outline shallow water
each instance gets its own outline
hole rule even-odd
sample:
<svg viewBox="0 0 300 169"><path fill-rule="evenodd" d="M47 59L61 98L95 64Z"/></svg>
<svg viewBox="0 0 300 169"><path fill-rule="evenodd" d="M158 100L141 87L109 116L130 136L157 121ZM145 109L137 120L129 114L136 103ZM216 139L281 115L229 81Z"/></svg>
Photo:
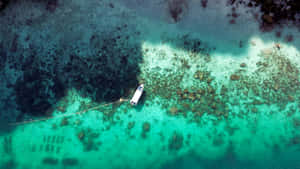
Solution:
<svg viewBox="0 0 300 169"><path fill-rule="evenodd" d="M300 169L300 75L299 31L292 26L280 29L283 38L275 37L276 28L273 32L262 33L257 22L243 8L239 10L240 15L235 24L230 24L226 15L231 8L220 2L218 7L210 2L205 10L196 5L197 1L192 1L188 10L176 24L165 11L167 5L162 1L127 0L114 2L93 0L87 1L75 0L68 2L58 1L58 4L22 1L8 6L0 16L1 85L0 168L85 168L94 169L136 168L181 169L185 168L206 169L222 168L227 169ZM137 86L142 83L146 86L141 99L136 107L131 106L128 101L132 96ZM283 36L294 35L294 41L286 42Z"/></svg>

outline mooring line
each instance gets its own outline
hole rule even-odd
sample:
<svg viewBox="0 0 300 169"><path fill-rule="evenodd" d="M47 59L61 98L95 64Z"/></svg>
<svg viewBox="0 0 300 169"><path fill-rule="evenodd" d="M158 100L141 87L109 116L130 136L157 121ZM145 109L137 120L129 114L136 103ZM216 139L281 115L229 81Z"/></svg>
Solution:
<svg viewBox="0 0 300 169"><path fill-rule="evenodd" d="M75 115L83 114L91 110L97 109L101 107L110 105L115 103L128 101L130 99L124 99L120 98L119 100L112 102L106 104L100 105L86 109L78 112L66 114L59 115L52 117L47 117L39 119L33 120L22 121L22 122L9 123L9 125L14 126L27 124L39 122L48 120L58 118L70 116Z"/></svg>

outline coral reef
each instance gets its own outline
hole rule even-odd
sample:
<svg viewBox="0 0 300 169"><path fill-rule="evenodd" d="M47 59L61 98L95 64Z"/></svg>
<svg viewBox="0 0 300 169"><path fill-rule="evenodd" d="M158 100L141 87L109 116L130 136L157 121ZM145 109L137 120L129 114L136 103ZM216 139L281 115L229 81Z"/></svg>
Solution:
<svg viewBox="0 0 300 169"><path fill-rule="evenodd" d="M230 77L231 80L239 80L240 78L240 76L236 74L232 74Z"/></svg>
<svg viewBox="0 0 300 169"><path fill-rule="evenodd" d="M213 47L197 38L192 37L190 34L185 34L183 35L178 35L178 37L173 38L175 37L170 38L170 37L164 39L164 41L166 41L175 47L179 49L183 49L188 52L191 52L191 57L199 57L200 54L208 63L210 59L210 57L209 53L215 49Z"/></svg>
<svg viewBox="0 0 300 169"><path fill-rule="evenodd" d="M78 165L79 161L77 158L63 158L62 160L62 164L65 166L74 166Z"/></svg>
<svg viewBox="0 0 300 169"><path fill-rule="evenodd" d="M23 78L19 78L16 83L14 87L16 94L16 101L21 112L38 116L43 115L47 112L47 110L51 109L54 104L65 94L65 87L55 74L50 73L39 69L31 68L33 69L27 69L24 73Z"/></svg>
<svg viewBox="0 0 300 169"><path fill-rule="evenodd" d="M175 21L173 22L177 22L180 21L186 12L186 11L188 8L188 1L184 0L170 0L166 1L168 2L168 7L169 13L172 18Z"/></svg>
<svg viewBox="0 0 300 169"><path fill-rule="evenodd" d="M248 1L240 0L228 0L230 5L234 6L238 6L241 4L250 8L254 8L259 7L261 12L262 12L261 19L261 25L265 31L266 30L270 28L271 28L275 25L281 24L282 23L286 23L286 21L290 21L297 25L300 23L300 17L299 19L300 9L300 3L296 0L280 0L282 1L276 0L252 0Z"/></svg>
<svg viewBox="0 0 300 169"><path fill-rule="evenodd" d="M175 131L174 131L172 135L169 139L169 147L168 145L170 151L174 150L177 151L181 149L183 145L184 138L183 135Z"/></svg>
<svg viewBox="0 0 300 169"><path fill-rule="evenodd" d="M48 165L57 165L58 163L58 159L56 158L50 157L46 157L42 159L42 163Z"/></svg>
<svg viewBox="0 0 300 169"><path fill-rule="evenodd" d="M84 139L85 135L84 131L80 131L77 135L77 138L81 141Z"/></svg>
<svg viewBox="0 0 300 169"><path fill-rule="evenodd" d="M246 63L242 63L241 62L240 67L244 68L248 66L247 65Z"/></svg>
<svg viewBox="0 0 300 169"><path fill-rule="evenodd" d="M149 132L150 130L150 123L148 122L144 122L143 125L143 132Z"/></svg>
<svg viewBox="0 0 300 169"><path fill-rule="evenodd" d="M65 97L67 93L67 89L76 89L81 96L90 98L98 103L103 101L110 102L118 100L121 96L126 97L131 93L127 92L138 84L137 76L139 73L139 67L137 66L141 61L142 54L140 49L139 34L131 34L136 28L131 24L125 22L112 26L110 29L99 32L91 29L86 41L82 39L77 39L78 43L73 43L72 36L68 40L63 36L52 36L51 32L58 27L44 28L40 24L42 32L37 31L37 37L30 34L24 34L24 41L22 31L11 33L11 38L2 38L0 44L0 70L7 65L8 69L1 73L5 74L11 72L16 72L12 79L6 81L8 87L14 90L13 98L21 115L17 119L21 121L26 117L31 116L51 116L54 108L61 112L65 112L68 101ZM56 8L63 2L55 0L48 0L43 2L44 7L50 12L56 13ZM67 34L75 36L74 29L77 29L77 25L70 24L71 29L65 29L61 35ZM64 15L56 19L64 19L69 20ZM9 16L0 18L4 20L10 20ZM20 23L20 27L24 26L27 24ZM29 23L28 29L33 29ZM7 0L1 0L2 4ZM50 14L46 13L44 16ZM49 38L43 38L44 36Z"/></svg>
<svg viewBox="0 0 300 169"><path fill-rule="evenodd" d="M178 113L178 108L176 106L172 106L169 110L169 113L172 115L177 115Z"/></svg>
<svg viewBox="0 0 300 169"><path fill-rule="evenodd" d="M175 71L171 70L164 70L168 77L164 78L161 74L154 71L149 76L149 86L148 90L155 95L159 95L161 98L166 100L166 102L159 102L165 110L168 115L179 117L180 116L185 118L190 122L195 122L200 124L204 121L202 118L203 114L216 117L214 124L216 124L224 118L229 120L229 117L237 116L239 118L244 118L252 114L261 114L260 105L276 105L281 110L285 109L287 103L292 102L296 103L300 96L299 89L300 84L299 77L299 69L292 63L290 59L281 52L280 47L276 47L268 49L262 51L256 64L257 68L255 72L249 74L248 70L248 63L244 62L240 63L239 67L228 76L228 84L220 84L211 74L206 67L206 57L209 57L209 50L202 51L197 49L195 50L197 54L194 55L193 48L188 49L188 53L192 60L194 57L202 67L196 70L193 76L193 85L186 88L181 87L186 77L185 72L187 68L194 65L183 59L174 52L174 61L173 65L178 65L178 61L182 61L183 68ZM244 111L238 112L233 111L232 107L241 105L238 99L246 101L241 106ZM183 39L192 39L187 36L185 37L179 37L175 40L184 43ZM198 39L197 45L199 41L200 46L206 46ZM159 51L159 55L164 55L165 51ZM296 111L290 111L291 116ZM167 42L171 39L164 38ZM188 47L189 42L186 42Z"/></svg>
<svg viewBox="0 0 300 169"><path fill-rule="evenodd" d="M198 118L202 116L203 112L217 116L226 115L228 111L226 107L227 107L225 103L226 101L225 99L220 97L216 91L216 87L213 87L212 83L214 78L212 77L211 76L209 72L201 71L196 71L194 78L201 81L201 83L202 83L206 84L204 86L199 88L195 88L194 91L190 91L187 89L183 89L183 91L177 91L177 95L185 102L186 101L192 101L195 103L192 105L187 105L187 103L183 103L182 105L182 109L180 109L184 112L188 111L192 111L193 113L194 120L198 121L197 120ZM171 109L170 110L171 114L179 111L174 108L173 108ZM185 114L182 115L186 116Z"/></svg>
<svg viewBox="0 0 300 169"><path fill-rule="evenodd" d="M97 137L98 138L100 134L96 132L94 132L90 129L84 129L80 130L77 134L77 137L82 144L83 146L84 151L89 151L98 150L98 148L101 144L101 142L97 141Z"/></svg>
<svg viewBox="0 0 300 169"><path fill-rule="evenodd" d="M0 0L0 13L1 11L2 10L6 7L10 0Z"/></svg>
<svg viewBox="0 0 300 169"><path fill-rule="evenodd" d="M208 0L201 0L201 6L204 8L208 7L207 6Z"/></svg>
<svg viewBox="0 0 300 169"><path fill-rule="evenodd" d="M4 137L3 144L2 142L4 153L5 153L9 155L11 155L13 151L12 144L12 136L6 136L8 137Z"/></svg>
<svg viewBox="0 0 300 169"><path fill-rule="evenodd" d="M58 6L58 0L48 0L48 1L46 5L46 10L51 11L49 12L54 12Z"/></svg>
<svg viewBox="0 0 300 169"><path fill-rule="evenodd" d="M65 167L70 166L74 166L78 165L79 162L77 158L62 158L61 162ZM58 158L50 157L45 157L42 159L42 163L48 165L57 165L59 164L59 160Z"/></svg>
<svg viewBox="0 0 300 169"><path fill-rule="evenodd" d="M281 104L285 104L289 101L292 101L299 96L299 87L300 83L299 78L299 71L296 66L292 64L290 60L284 56L278 51L275 51L269 54L262 54L262 61L257 63L259 67L257 74L259 75L268 77L269 78L264 80L264 94L260 95L263 99L268 99L268 102L271 102ZM271 93L280 91L281 95L270 95L266 92Z"/></svg>
<svg viewBox="0 0 300 169"><path fill-rule="evenodd" d="M149 122L144 122L142 126L142 137L145 138L147 137L147 133L150 131L150 127L151 127Z"/></svg>
<svg viewBox="0 0 300 169"><path fill-rule="evenodd" d="M129 122L127 126L127 129L130 130L135 126L135 122Z"/></svg>
<svg viewBox="0 0 300 169"><path fill-rule="evenodd" d="M60 126L67 126L69 124L68 117L64 117L61 121Z"/></svg>
<svg viewBox="0 0 300 169"><path fill-rule="evenodd" d="M191 89L186 88L182 89L179 85L182 81L182 76L178 73L174 76L169 74L168 80L162 80L155 72L151 73L151 79L155 82L155 86L153 88L149 88L150 92L155 94L158 93L162 97L166 99L174 99L174 104L168 105L162 105L168 109L167 113L170 115L175 116L181 115L186 118L190 119L192 121L199 121L202 115L205 113L219 117L223 116L227 119L229 111L227 104L228 98L220 96L227 94L226 90L220 90L224 92L218 93L217 91L219 87L215 83L215 78L207 71L204 68L196 71L194 75L195 80L198 85L191 87ZM205 61L205 58L200 58ZM169 90L164 90L167 88ZM160 93L164 93L163 95ZM192 114L188 113L191 112ZM172 88L169 87L172 86Z"/></svg>

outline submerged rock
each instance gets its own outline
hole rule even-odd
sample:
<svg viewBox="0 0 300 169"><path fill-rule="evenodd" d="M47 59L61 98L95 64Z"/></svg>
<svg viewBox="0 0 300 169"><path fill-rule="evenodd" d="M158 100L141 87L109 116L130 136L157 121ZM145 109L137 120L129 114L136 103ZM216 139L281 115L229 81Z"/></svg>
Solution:
<svg viewBox="0 0 300 169"><path fill-rule="evenodd" d="M171 114L172 115L177 115L178 113L178 108L174 106L170 108L169 111Z"/></svg>
<svg viewBox="0 0 300 169"><path fill-rule="evenodd" d="M82 141L84 139L85 135L84 131L82 131L77 134L77 138Z"/></svg>
<svg viewBox="0 0 300 169"><path fill-rule="evenodd" d="M189 93L188 98L189 99L193 101L196 99L195 94L193 93Z"/></svg>
<svg viewBox="0 0 300 169"><path fill-rule="evenodd" d="M294 102L295 100L295 99L292 95L288 95L288 99L290 102Z"/></svg>
<svg viewBox="0 0 300 169"><path fill-rule="evenodd" d="M262 18L266 23L271 24L273 23L273 17L269 15L265 14L262 16Z"/></svg>
<svg viewBox="0 0 300 169"><path fill-rule="evenodd" d="M148 122L144 122L143 125L143 132L149 132L150 130L150 123Z"/></svg>
<svg viewBox="0 0 300 169"><path fill-rule="evenodd" d="M141 134L143 138L146 138L147 136L147 134L150 130L150 123L148 122L144 122L142 128L143 129L142 134Z"/></svg>
<svg viewBox="0 0 300 169"><path fill-rule="evenodd" d="M233 74L230 76L230 80L234 80L233 81L241 79L240 78L240 76L235 74Z"/></svg>
<svg viewBox="0 0 300 169"><path fill-rule="evenodd" d="M60 126L65 126L69 124L68 118L66 117L64 117L61 122Z"/></svg>
<svg viewBox="0 0 300 169"><path fill-rule="evenodd" d="M96 142L96 140L100 135L99 133L91 131L90 129L83 129L76 135L79 140L82 144L85 152L86 151L98 150L98 146L101 145L101 142Z"/></svg>
<svg viewBox="0 0 300 169"><path fill-rule="evenodd" d="M195 72L194 77L196 79L198 79L202 81L203 79L204 81L204 76L205 76L204 72L198 70L198 71Z"/></svg>
<svg viewBox="0 0 300 169"><path fill-rule="evenodd" d="M255 107L252 107L251 111L254 113L257 113L258 111L259 110Z"/></svg>
<svg viewBox="0 0 300 169"><path fill-rule="evenodd" d="M127 126L127 129L130 130L135 126L135 122L129 122Z"/></svg>
<svg viewBox="0 0 300 169"><path fill-rule="evenodd" d="M246 63L242 63L241 62L240 67L244 67L243 68L247 66Z"/></svg>

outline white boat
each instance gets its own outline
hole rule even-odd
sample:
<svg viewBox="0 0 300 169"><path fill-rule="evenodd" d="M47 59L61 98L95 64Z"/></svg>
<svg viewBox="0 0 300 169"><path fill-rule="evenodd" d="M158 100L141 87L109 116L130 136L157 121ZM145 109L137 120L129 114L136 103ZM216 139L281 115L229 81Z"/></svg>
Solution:
<svg viewBox="0 0 300 169"><path fill-rule="evenodd" d="M130 104L134 106L137 105L137 104L139 100L142 95L144 88L144 84L140 84L136 90L131 100L130 99Z"/></svg>

